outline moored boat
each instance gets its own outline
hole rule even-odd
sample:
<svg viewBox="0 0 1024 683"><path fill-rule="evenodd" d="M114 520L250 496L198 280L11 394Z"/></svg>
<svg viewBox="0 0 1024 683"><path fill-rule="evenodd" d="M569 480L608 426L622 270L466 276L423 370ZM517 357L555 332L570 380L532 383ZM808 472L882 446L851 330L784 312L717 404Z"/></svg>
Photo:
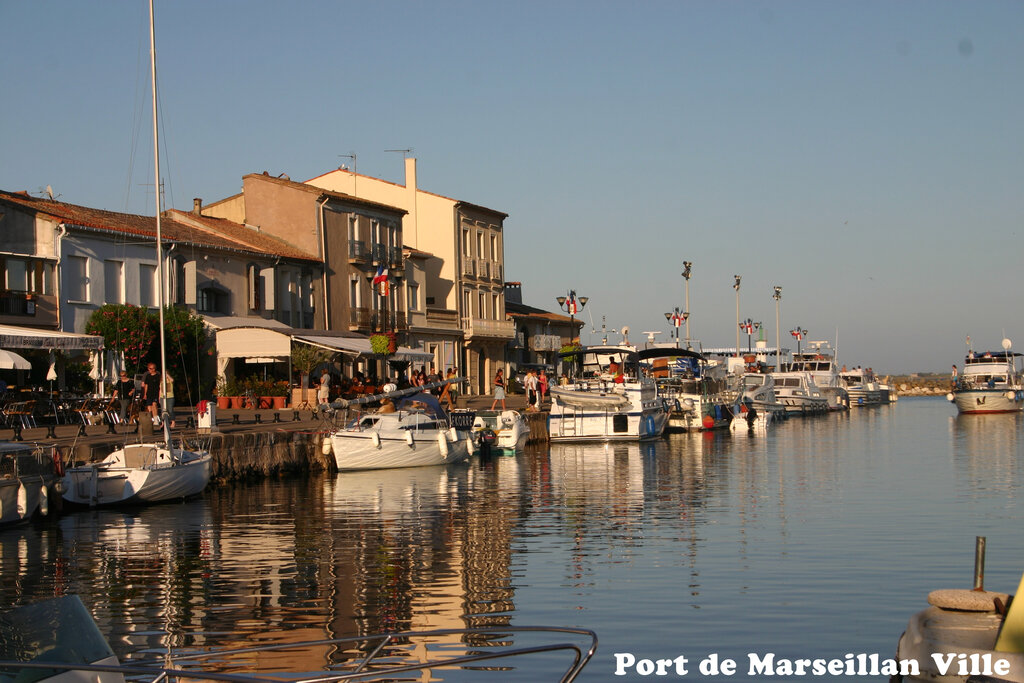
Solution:
<svg viewBox="0 0 1024 683"><path fill-rule="evenodd" d="M948 400L955 403L959 412L964 414L1020 412L1024 407L1024 383L1017 359L1023 354L1011 352L1011 341L1005 338L1002 342L1003 351L990 351L979 353L970 350L964 362L963 373L958 375L952 390L947 396Z"/></svg>
<svg viewBox="0 0 1024 683"><path fill-rule="evenodd" d="M473 425L474 436L483 453L488 451L506 454L513 454L524 446L530 434L530 428L522 414L517 411L511 410L498 411L487 410L476 412Z"/></svg>
<svg viewBox="0 0 1024 683"><path fill-rule="evenodd" d="M90 507L116 505L144 504L180 500L200 494L209 482L211 471L211 455L207 452L173 447L164 443L128 444L114 451L101 461L68 468L63 481L65 502Z"/></svg>
<svg viewBox="0 0 1024 683"><path fill-rule="evenodd" d="M778 401L784 405L786 412L790 415L817 415L826 413L829 408L827 399L822 395L814 381L807 372L775 372L771 373L774 384L774 389Z"/></svg>
<svg viewBox="0 0 1024 683"><path fill-rule="evenodd" d="M883 392L872 371L859 366L849 370L843 369L840 374L842 383L849 395L849 402L851 407L863 407L880 405L884 402L888 403L887 399L883 402Z"/></svg>
<svg viewBox="0 0 1024 683"><path fill-rule="evenodd" d="M0 527L26 522L36 514L46 515L54 508L58 508L61 498L58 490L61 486L58 472L60 464L59 458L41 447L23 443L0 442Z"/></svg>
<svg viewBox="0 0 1024 683"><path fill-rule="evenodd" d="M730 431L737 431L745 429L762 430L787 417L786 407L778 399L775 392L774 379L770 373L747 373L742 376L738 395L732 411L734 416L730 424Z"/></svg>
<svg viewBox="0 0 1024 683"><path fill-rule="evenodd" d="M664 401L658 394L654 379L642 374L636 350L629 346L600 346L562 354L563 363L569 364L570 372L563 379L563 383L549 389L552 400L549 418L549 437L552 442L567 441L596 441L641 440L656 438L663 433L667 419Z"/></svg>
<svg viewBox="0 0 1024 683"><path fill-rule="evenodd" d="M734 393L729 389L724 366L713 364L702 354L692 350L675 347L655 347L638 351L638 357L641 362L650 364L650 374L655 378L659 396L665 400L668 413L666 431L694 431L728 427L733 416L732 399Z"/></svg>
<svg viewBox="0 0 1024 683"><path fill-rule="evenodd" d="M851 403L849 393L836 366L835 355L827 341L810 341L808 345L808 350L804 352L794 353L792 362L787 365L787 370L797 372L806 372L811 376L821 395L826 398L828 405L828 410L835 411L847 410Z"/></svg>

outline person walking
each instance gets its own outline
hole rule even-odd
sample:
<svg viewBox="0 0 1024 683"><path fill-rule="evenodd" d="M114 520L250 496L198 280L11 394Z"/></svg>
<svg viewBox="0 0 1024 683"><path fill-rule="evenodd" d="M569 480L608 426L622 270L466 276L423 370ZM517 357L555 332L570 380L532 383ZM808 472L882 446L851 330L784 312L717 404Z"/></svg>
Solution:
<svg viewBox="0 0 1024 683"><path fill-rule="evenodd" d="M502 411L506 409L505 398L505 383L503 369L498 369L493 384L493 394L494 398L492 403L491 410L494 410L499 401L501 402Z"/></svg>
<svg viewBox="0 0 1024 683"><path fill-rule="evenodd" d="M119 378L114 387L112 398L118 400L119 404L119 423L126 423L131 413L131 407L135 397L135 382L128 377L127 371L123 370L119 372Z"/></svg>
<svg viewBox="0 0 1024 683"><path fill-rule="evenodd" d="M540 371L538 378L540 396L537 405L539 410L541 408L543 400L547 397L549 386L549 379L543 367Z"/></svg>

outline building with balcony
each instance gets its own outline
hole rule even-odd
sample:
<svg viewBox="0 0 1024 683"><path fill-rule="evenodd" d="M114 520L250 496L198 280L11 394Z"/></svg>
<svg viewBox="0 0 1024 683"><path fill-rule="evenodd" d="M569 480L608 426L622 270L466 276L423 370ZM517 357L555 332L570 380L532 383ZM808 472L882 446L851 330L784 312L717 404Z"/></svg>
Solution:
<svg viewBox="0 0 1024 683"><path fill-rule="evenodd" d="M518 282L506 282L505 287L507 316L515 327L515 337L509 348L508 358L511 366L516 369L523 365L547 365L553 370L558 369L558 354L561 349L579 337L583 322L567 316L522 304L522 284Z"/></svg>
<svg viewBox="0 0 1024 683"><path fill-rule="evenodd" d="M425 349L433 350L436 368L450 367L449 347L458 372L470 379L469 394L490 394L491 379L499 367L504 367L506 345L514 338L514 326L505 315L503 240L505 213L470 203L420 190L416 179L416 158L405 160L405 185L357 174L343 167L307 181L311 186L403 209L403 245L431 256L422 260L424 281L416 281L424 308L424 318L433 311L430 327L433 338L419 337ZM457 326L448 327L454 311Z"/></svg>

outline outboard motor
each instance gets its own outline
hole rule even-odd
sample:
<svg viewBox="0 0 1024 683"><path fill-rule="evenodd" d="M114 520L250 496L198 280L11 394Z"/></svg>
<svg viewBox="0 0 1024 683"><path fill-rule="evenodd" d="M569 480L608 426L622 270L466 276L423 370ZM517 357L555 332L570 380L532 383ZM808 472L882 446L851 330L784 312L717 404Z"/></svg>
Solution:
<svg viewBox="0 0 1024 683"><path fill-rule="evenodd" d="M478 432L481 458L486 458L491 456L493 451L493 447L497 439L497 435L495 431L489 428L486 428Z"/></svg>

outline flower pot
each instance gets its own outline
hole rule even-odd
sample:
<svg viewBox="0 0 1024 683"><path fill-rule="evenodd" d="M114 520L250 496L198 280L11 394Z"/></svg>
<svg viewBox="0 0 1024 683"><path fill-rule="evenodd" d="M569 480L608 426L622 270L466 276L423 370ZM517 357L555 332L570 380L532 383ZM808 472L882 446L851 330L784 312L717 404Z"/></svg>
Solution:
<svg viewBox="0 0 1024 683"><path fill-rule="evenodd" d="M266 396L260 396L259 399L259 409L267 409L272 407L273 402L272 397Z"/></svg>
<svg viewBox="0 0 1024 683"><path fill-rule="evenodd" d="M243 409L245 401L245 397L239 396L234 397L230 397L231 407L233 409Z"/></svg>
<svg viewBox="0 0 1024 683"><path fill-rule="evenodd" d="M231 397L225 397L217 397L217 405L218 409L223 410L228 410L231 406Z"/></svg>
<svg viewBox="0 0 1024 683"><path fill-rule="evenodd" d="M281 409L285 408L286 402L287 397L283 396L272 396L274 410L275 409Z"/></svg>

